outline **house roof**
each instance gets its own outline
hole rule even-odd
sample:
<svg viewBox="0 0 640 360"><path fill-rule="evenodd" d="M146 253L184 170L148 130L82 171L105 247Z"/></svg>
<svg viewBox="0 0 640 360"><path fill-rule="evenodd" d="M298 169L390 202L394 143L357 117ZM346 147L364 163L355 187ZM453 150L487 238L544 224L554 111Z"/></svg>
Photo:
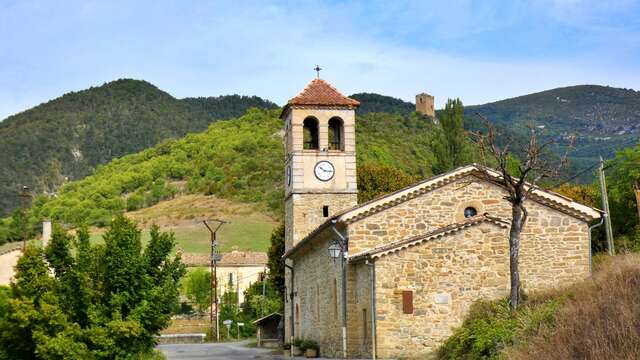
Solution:
<svg viewBox="0 0 640 360"><path fill-rule="evenodd" d="M357 107L361 104L356 100L343 95L335 88L327 82L321 79L317 78L311 81L298 95L288 101L282 111L281 116L282 118L292 106L300 106L302 107L315 106L325 107L330 106L348 107L352 108Z"/></svg>
<svg viewBox="0 0 640 360"><path fill-rule="evenodd" d="M488 181L496 181L502 178L501 174L496 170L477 164L470 164L451 171L413 184L407 187L364 203L354 206L335 215L310 233L282 256L286 258L296 252L319 233L333 223L340 223L349 224L382 211L389 208L417 197L430 191L470 175L474 175ZM602 211L598 209L582 204L560 194L540 188L535 188L530 196L530 200L543 204L577 218L588 221L600 218Z"/></svg>
<svg viewBox="0 0 640 360"><path fill-rule="evenodd" d="M230 267L235 266L262 266L266 265L268 261L268 257L266 253L262 252L238 251L234 250L227 253L221 253L222 256L221 261L217 262L217 266L225 267L226 266ZM210 263L210 254L183 253L182 258L183 262L188 266L208 266Z"/></svg>
<svg viewBox="0 0 640 360"><path fill-rule="evenodd" d="M451 224L421 235L411 237L374 248L355 254L349 257L349 261L358 261L371 258L375 259L389 254L401 251L410 247L418 245L428 241L434 240L479 224L488 222L507 229L510 225L510 221L497 217L490 216L486 214L472 217L462 222Z"/></svg>
<svg viewBox="0 0 640 360"><path fill-rule="evenodd" d="M251 323L255 324L259 324L266 321L270 320L272 318L276 317L281 318L282 316L282 314L275 312L270 314L256 320Z"/></svg>

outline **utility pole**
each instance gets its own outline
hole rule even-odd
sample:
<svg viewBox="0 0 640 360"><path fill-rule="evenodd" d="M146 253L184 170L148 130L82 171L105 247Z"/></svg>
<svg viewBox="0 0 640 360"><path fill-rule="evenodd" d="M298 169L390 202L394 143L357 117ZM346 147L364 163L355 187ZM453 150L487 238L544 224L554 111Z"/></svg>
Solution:
<svg viewBox="0 0 640 360"><path fill-rule="evenodd" d="M216 341L220 341L219 328L218 303L217 284L217 262L221 260L221 255L219 252L217 238L217 232L221 227L223 225L229 223L229 222L217 219L214 219L213 222L217 222L219 224L214 230L208 225L206 220L202 220L204 224L210 232L211 236L211 246L210 269L211 272L210 295L214 304L210 308L210 334L213 335L213 326L214 310L215 308L216 330Z"/></svg>
<svg viewBox="0 0 640 360"><path fill-rule="evenodd" d="M605 225L607 244L607 248L609 255L614 255L615 251L613 239L612 227L611 223L609 205L607 192L605 175L604 170L604 161L601 155L600 157L599 176L600 187L602 202L602 206L605 213Z"/></svg>
<svg viewBox="0 0 640 360"><path fill-rule="evenodd" d="M267 267L263 268L262 285L262 299L261 313L261 317L264 317L265 315L265 311L266 283L266 268Z"/></svg>
<svg viewBox="0 0 640 360"><path fill-rule="evenodd" d="M20 194L18 195L22 198L23 206L23 210L22 208L23 214L23 254L26 249L26 246L28 234L28 218L27 214L28 200L31 196L29 193L29 186L24 185Z"/></svg>

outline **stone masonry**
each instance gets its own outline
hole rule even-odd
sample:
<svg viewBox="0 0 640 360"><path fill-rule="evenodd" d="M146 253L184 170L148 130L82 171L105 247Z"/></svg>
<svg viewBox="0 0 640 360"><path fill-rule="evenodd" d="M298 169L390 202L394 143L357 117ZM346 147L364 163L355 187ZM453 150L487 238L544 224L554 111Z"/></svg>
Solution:
<svg viewBox="0 0 640 360"><path fill-rule="evenodd" d="M414 236L427 234L452 224L464 222L464 209L472 205L478 212L505 219L502 227L492 223L480 223L406 249L370 260L375 264L377 351L378 358L388 358L433 351L461 324L472 303L480 299L494 299L507 296L509 291L508 225L510 206L504 198L506 192L497 185L474 176L469 175L371 215L343 224L341 230L349 236L349 253L350 257ZM523 232L520 256L521 278L525 291L536 291L566 285L589 276L588 222L540 203L528 201L529 218ZM339 262L334 263L327 257L327 248L333 236L330 228L326 227L290 257L296 270L295 301L301 315L296 324L296 337L315 339L319 342L322 356L341 356L340 313L340 281ZM348 356L357 357L371 357L371 267L362 260L348 264L347 305ZM402 314L402 291L413 291L413 314Z"/></svg>

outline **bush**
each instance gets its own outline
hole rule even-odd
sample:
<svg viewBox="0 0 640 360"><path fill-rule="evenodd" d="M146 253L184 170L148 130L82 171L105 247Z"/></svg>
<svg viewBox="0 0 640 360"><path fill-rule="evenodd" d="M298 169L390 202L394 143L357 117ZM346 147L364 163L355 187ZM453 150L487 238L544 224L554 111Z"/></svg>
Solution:
<svg viewBox="0 0 640 360"><path fill-rule="evenodd" d="M510 310L508 299L489 302L481 301L474 304L462 325L441 347L438 352L438 359L491 359L497 357L501 350L507 346L514 344L518 338L535 332L542 326L546 326L553 322L553 317L559 306L560 302L556 300L548 300L537 303L531 303L523 305L515 313Z"/></svg>
<svg viewBox="0 0 640 360"><path fill-rule="evenodd" d="M314 340L307 339L302 341L301 340L300 346L299 346L302 351L306 351L308 349L313 349L317 350L320 348L319 347L318 343Z"/></svg>

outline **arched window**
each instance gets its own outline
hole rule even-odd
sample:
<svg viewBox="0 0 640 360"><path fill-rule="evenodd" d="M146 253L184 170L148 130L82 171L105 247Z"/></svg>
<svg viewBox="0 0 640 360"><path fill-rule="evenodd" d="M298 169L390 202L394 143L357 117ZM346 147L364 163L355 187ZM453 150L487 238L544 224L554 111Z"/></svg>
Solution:
<svg viewBox="0 0 640 360"><path fill-rule="evenodd" d="M343 145L343 120L337 117L330 118L328 125L329 125L328 137L329 135L329 150L344 150Z"/></svg>
<svg viewBox="0 0 640 360"><path fill-rule="evenodd" d="M319 149L319 141L318 120L312 117L309 117L304 120L303 125L303 149Z"/></svg>

